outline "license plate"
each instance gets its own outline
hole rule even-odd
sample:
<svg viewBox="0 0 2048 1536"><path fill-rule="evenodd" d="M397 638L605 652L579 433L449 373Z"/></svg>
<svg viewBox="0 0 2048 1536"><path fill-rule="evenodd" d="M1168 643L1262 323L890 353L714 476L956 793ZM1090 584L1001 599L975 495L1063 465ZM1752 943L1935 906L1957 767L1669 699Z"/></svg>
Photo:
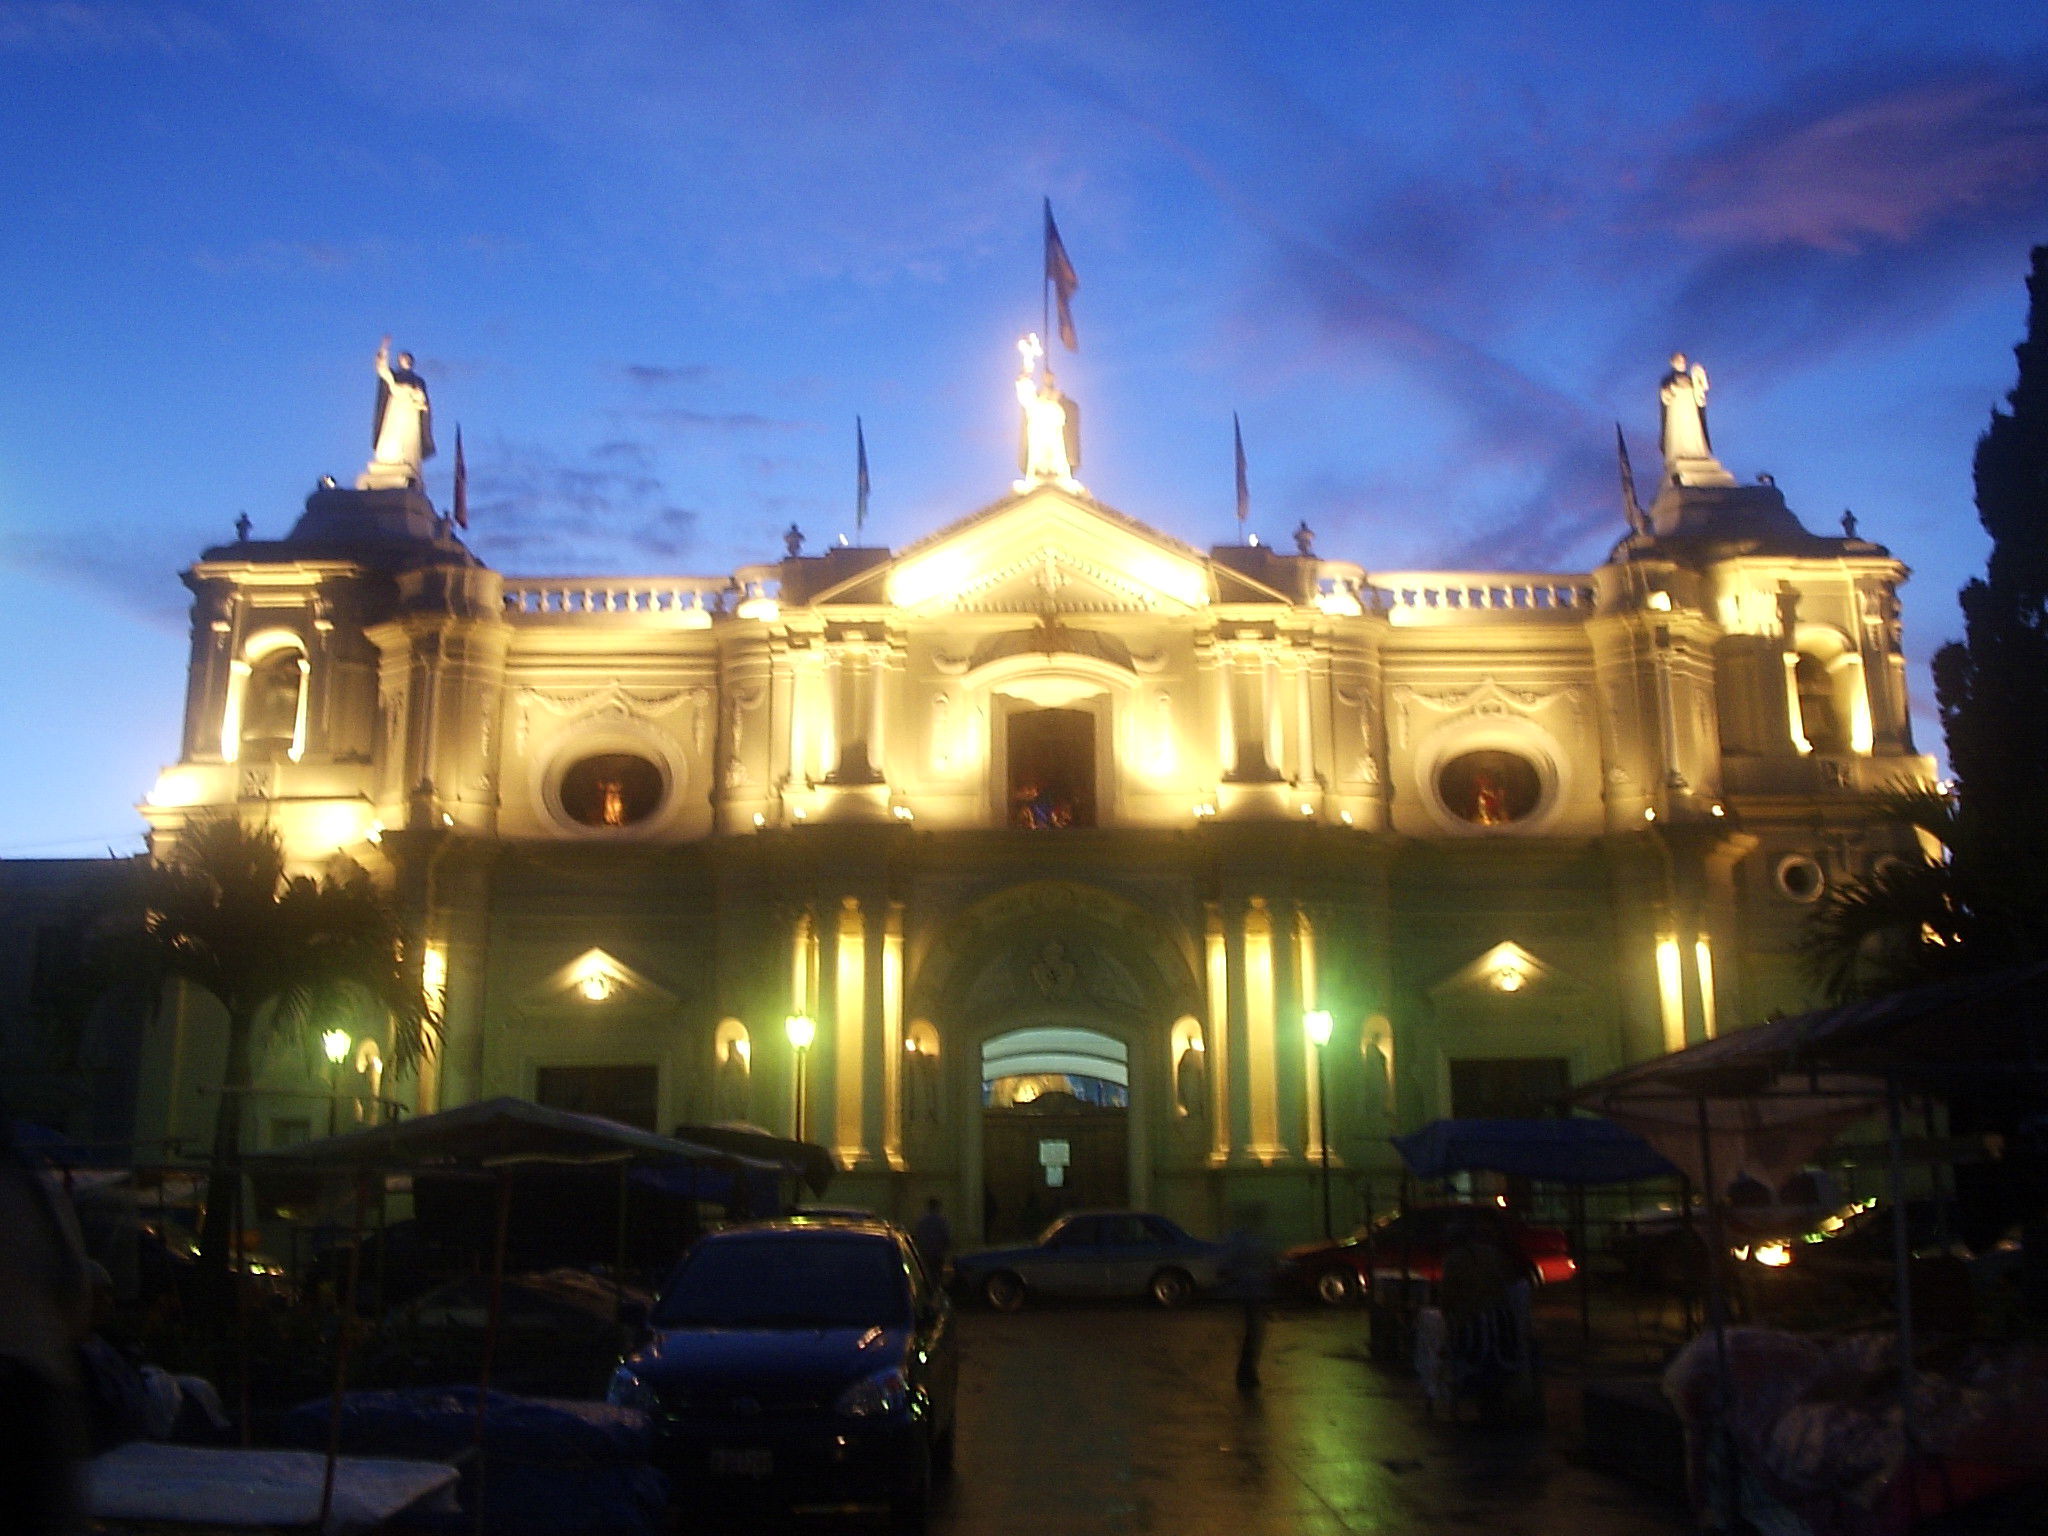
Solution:
<svg viewBox="0 0 2048 1536"><path fill-rule="evenodd" d="M714 1475L762 1480L772 1475L773 1459L771 1450L764 1448L714 1448L709 1453L709 1469Z"/></svg>

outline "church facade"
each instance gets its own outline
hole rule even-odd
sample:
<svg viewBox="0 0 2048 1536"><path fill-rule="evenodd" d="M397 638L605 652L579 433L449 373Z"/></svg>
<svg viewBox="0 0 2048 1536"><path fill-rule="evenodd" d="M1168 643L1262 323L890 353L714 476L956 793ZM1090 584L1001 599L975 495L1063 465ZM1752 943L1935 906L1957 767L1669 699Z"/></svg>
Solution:
<svg viewBox="0 0 2048 1536"><path fill-rule="evenodd" d="M1209 1232L1256 1199L1291 1233L1311 1228L1325 1153L1341 1191L1354 1172L1391 1166L1386 1137L1444 1115L1533 1113L1574 1082L1810 1001L1792 946L1813 900L1899 850L1875 806L1882 790L1933 773L1911 743L1897 591L1907 572L1881 545L1805 530L1772 483L1737 484L1706 444L1703 377L1679 364L1665 386L1665 470L1605 563L1588 573L1401 572L1250 543L1197 550L1099 502L1079 484L1073 431L1021 387L1025 473L1004 497L901 549L833 547L715 576L508 577L478 561L418 486L423 429L392 432L380 395L379 457L356 490L323 483L288 536L210 548L184 576L195 597L184 742L144 806L160 852L194 815L236 810L272 820L304 867L352 858L391 884L424 942L424 979L445 1010L441 1053L415 1083L379 1084L375 1024L363 1024L334 1077L349 1094L397 1093L420 1110L510 1093L653 1126L742 1121L825 1144L843 1168L833 1198L903 1214L940 1195L965 1236L1012 1232L1073 1203L1147 1205ZM203 998L182 998L149 1040L140 1135L203 1134L220 1050ZM278 1047L249 1109L251 1146L322 1130L328 1067Z"/></svg>

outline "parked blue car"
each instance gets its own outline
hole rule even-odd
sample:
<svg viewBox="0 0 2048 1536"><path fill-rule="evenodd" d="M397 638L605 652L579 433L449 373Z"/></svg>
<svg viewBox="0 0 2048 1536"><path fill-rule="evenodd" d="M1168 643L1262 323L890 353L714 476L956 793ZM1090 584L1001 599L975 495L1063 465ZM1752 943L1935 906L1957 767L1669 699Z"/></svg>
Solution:
<svg viewBox="0 0 2048 1536"><path fill-rule="evenodd" d="M885 1506L899 1531L922 1529L932 1477L950 1469L959 1355L948 1300L925 1271L906 1232L880 1220L798 1218L708 1234L690 1249L651 1312L649 1342L626 1359L612 1378L608 1401L646 1410L655 1422L656 1456L685 1504L767 1503L801 1512L857 1504Z"/></svg>
<svg viewBox="0 0 2048 1536"><path fill-rule="evenodd" d="M969 1253L954 1260L956 1282L966 1296L977 1297L998 1311L1017 1311L1030 1297L1149 1298L1159 1306L1171 1307L1216 1286L1226 1250L1224 1245L1196 1238L1167 1218L1151 1213L1123 1211L1084 1211L1067 1214L1051 1224L1032 1245Z"/></svg>

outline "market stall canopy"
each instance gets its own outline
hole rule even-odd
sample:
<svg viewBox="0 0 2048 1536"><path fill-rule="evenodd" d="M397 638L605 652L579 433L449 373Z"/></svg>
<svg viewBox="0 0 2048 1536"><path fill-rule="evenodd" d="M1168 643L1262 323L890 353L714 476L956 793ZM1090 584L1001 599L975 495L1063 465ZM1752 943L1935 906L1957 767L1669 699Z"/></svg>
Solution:
<svg viewBox="0 0 2048 1536"><path fill-rule="evenodd" d="M745 1157L779 1164L818 1194L824 1193L836 1170L830 1151L818 1144L781 1137L755 1126L735 1122L712 1125L687 1125L675 1127L674 1138Z"/></svg>
<svg viewBox="0 0 2048 1536"><path fill-rule="evenodd" d="M524 1162L584 1163L630 1161L645 1163L698 1163L779 1175L780 1164L672 1138L597 1116L552 1108L514 1097L498 1097L431 1114L310 1141L251 1157L252 1162L414 1170L428 1168L493 1167Z"/></svg>
<svg viewBox="0 0 2048 1536"><path fill-rule="evenodd" d="M1390 1138L1403 1159L1419 1177L1436 1178L1460 1171L1488 1171L1566 1185L1610 1184L1674 1176L1679 1170L1636 1133L1601 1118L1440 1119L1409 1135Z"/></svg>
<svg viewBox="0 0 2048 1536"><path fill-rule="evenodd" d="M1722 1186L1745 1173L1774 1187L1884 1102L1888 1079L1915 1090L1938 1089L1985 1074L2048 1069L2048 963L1953 980L1770 1022L1617 1071L1574 1090L1572 1100L1637 1133L1702 1183L1710 1149L1715 1182Z"/></svg>

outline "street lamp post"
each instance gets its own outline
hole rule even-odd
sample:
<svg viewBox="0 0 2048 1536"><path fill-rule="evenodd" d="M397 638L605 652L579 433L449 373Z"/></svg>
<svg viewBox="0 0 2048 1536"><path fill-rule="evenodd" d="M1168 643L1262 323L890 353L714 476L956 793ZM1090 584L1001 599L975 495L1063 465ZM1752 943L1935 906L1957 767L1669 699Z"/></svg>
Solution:
<svg viewBox="0 0 2048 1536"><path fill-rule="evenodd" d="M323 1051L329 1064L329 1109L327 1135L336 1135L339 1092L339 1073L341 1065L347 1057L353 1041L344 1029L334 1028L324 1032L321 1037Z"/></svg>
<svg viewBox="0 0 2048 1536"><path fill-rule="evenodd" d="M794 1134L797 1141L805 1140L806 1129L806 1056L816 1037L816 1022L806 1014L796 1014L788 1017L785 1022L786 1037L795 1051Z"/></svg>
<svg viewBox="0 0 2048 1536"><path fill-rule="evenodd" d="M1334 1237L1332 1209L1329 1150L1329 1117L1324 1060L1326 1047L1332 1036L1335 1021L1328 1010L1317 1009L1305 1013L1303 1022L1305 1032L1315 1048L1317 1096L1317 1136L1320 1158L1322 1215L1326 1239Z"/></svg>

